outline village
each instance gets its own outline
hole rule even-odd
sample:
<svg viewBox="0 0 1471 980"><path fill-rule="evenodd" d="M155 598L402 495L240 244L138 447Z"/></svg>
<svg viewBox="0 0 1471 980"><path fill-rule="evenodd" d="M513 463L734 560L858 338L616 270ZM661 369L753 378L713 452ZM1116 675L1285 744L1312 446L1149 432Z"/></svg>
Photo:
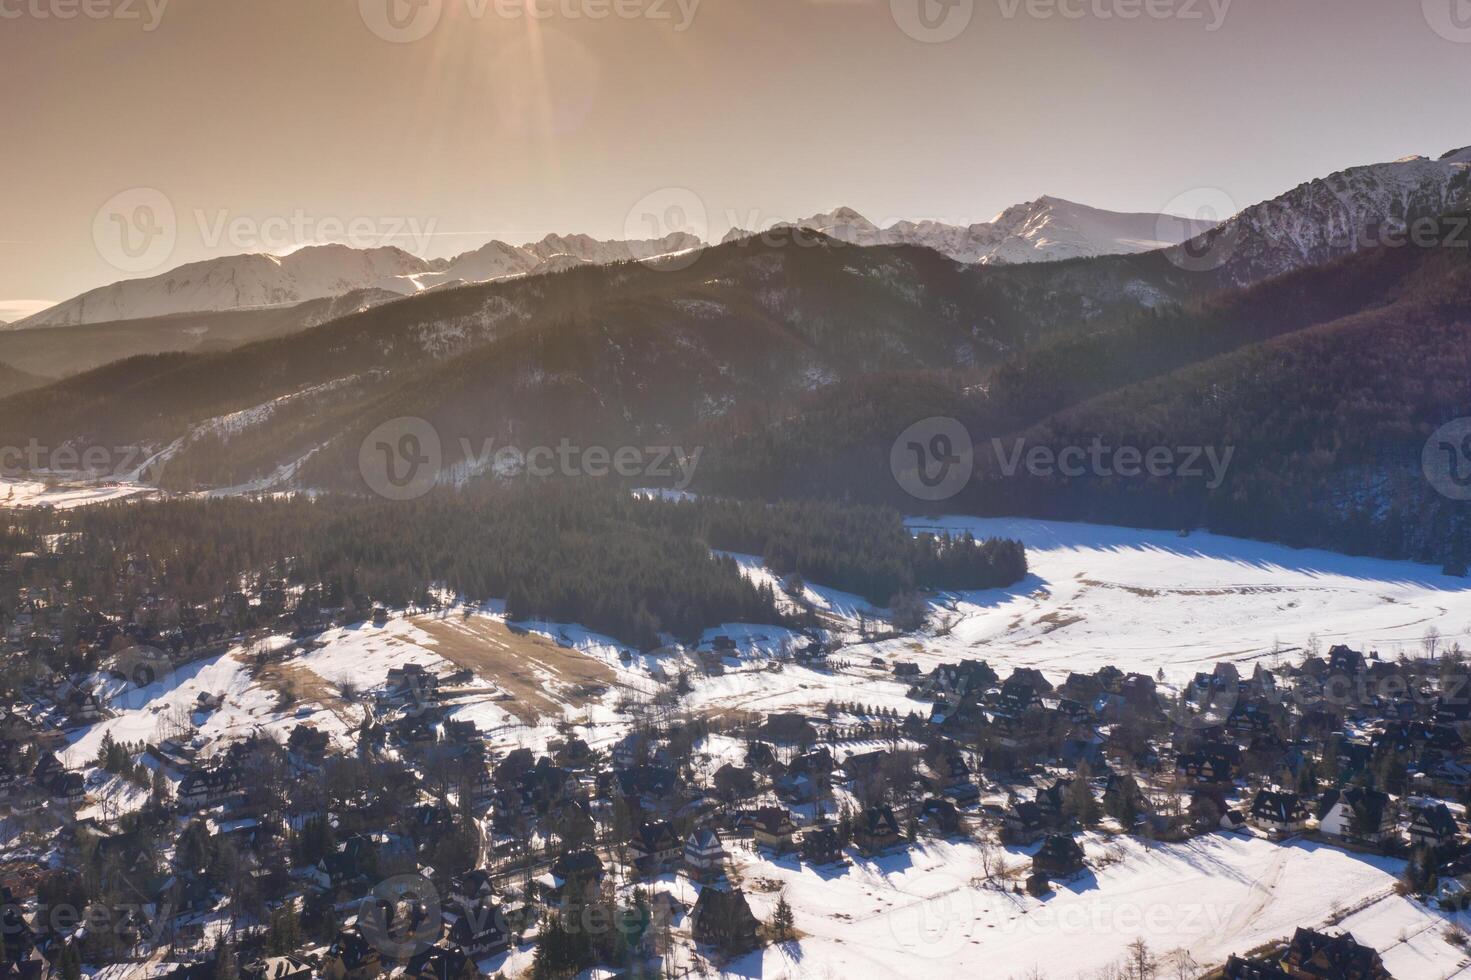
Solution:
<svg viewBox="0 0 1471 980"><path fill-rule="evenodd" d="M1464 809L1471 791L1471 669L1452 645L1391 657L1338 644L1280 665L1219 663L1179 684L1112 666L1065 674L905 655L917 635L865 614L859 628L831 612L827 629L734 628L647 654L608 645L598 661L561 632L438 600L417 609L390 609L362 595L336 608L272 581L195 608L138 587L124 601L83 603L26 589L23 572L44 555L12 558L3 583L14 594L3 627L7 704L0 725L0 798L6 975L31 980L138 977L367 980L372 977L748 974L773 950L793 975L815 940L814 906L859 883L868 902L892 902L869 884L924 868L940 877L871 921L905 955L983 958L996 922L1009 929L1089 891L1108 897L1113 874L1196 847L1231 848L1269 860L1340 861L1375 889L1322 917L1341 924L1389 897L1413 909L1441 961L1463 968L1471 956L1460 913L1471 900L1471 846ZM1347 928L1301 926L1207 962L1141 928L1093 975L1251 978L1397 975ZM517 670L552 668L558 655L593 666L523 688L497 658L468 659L445 642L450 629L515 646ZM995 975L1075 976L1032 965Z"/></svg>

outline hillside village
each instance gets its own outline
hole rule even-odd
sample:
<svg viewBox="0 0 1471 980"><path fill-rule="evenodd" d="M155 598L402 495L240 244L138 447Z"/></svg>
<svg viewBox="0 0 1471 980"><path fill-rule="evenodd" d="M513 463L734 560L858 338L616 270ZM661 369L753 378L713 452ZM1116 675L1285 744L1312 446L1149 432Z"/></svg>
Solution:
<svg viewBox="0 0 1471 980"><path fill-rule="evenodd" d="M1471 957L1458 912L1470 904L1471 666L1431 636L1418 656L1392 658L1338 644L1288 664L1241 669L1225 660L1181 685L1111 666L1059 676L967 658L925 667L872 639L905 635L881 619L804 631L713 632L697 645L618 653L613 684L583 690L580 709L539 717L492 678L432 657L351 654L350 681L326 686L308 666L348 635L388 637L414 620L468 621L485 613L438 599L422 609L389 609L364 595L331 609L281 582L268 582L192 607L129 582L108 602L37 593L21 583L42 554L13 555L2 574L5 708L0 730L5 975L34 980L80 976L362 980L385 973L443 980L484 975L570 976L589 969L634 976L737 971L764 947L801 956L809 905L782 881L797 873L834 888L943 852L966 893L1042 912L1061 897L1099 888L1110 875L1173 849L1222 839L1287 855L1340 853L1388 870L1393 891L1425 915L1452 961ZM1306 927L1205 964L1144 935L1103 971L1106 976L1391 977L1379 953L1344 929ZM701 686L744 679L769 691L793 691L830 678L833 697L787 711L702 704ZM942 906L942 933L905 936L900 945L972 935L979 908ZM182 702L169 696L224 665L248 679ZM649 683L635 692L616 679L636 669ZM872 705L861 698L882 686L902 693ZM1338 923L1358 910L1334 907Z"/></svg>

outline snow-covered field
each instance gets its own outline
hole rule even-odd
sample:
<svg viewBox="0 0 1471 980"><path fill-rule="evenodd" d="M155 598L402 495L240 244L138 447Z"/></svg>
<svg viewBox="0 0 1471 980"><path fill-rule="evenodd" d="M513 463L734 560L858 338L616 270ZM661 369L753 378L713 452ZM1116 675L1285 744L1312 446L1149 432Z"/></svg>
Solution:
<svg viewBox="0 0 1471 980"><path fill-rule="evenodd" d="M1141 938L1168 966L1162 975L1174 977L1180 961L1202 968L1292 933L1299 926L1347 930L1384 951L1396 978L1460 976L1468 960L1441 936L1449 920L1391 893L1402 861L1354 854L1303 841L1281 845L1257 838L1220 833L1179 844L1145 845L1131 838L1087 840L1086 850L1095 867L1040 900L982 883L981 845L955 842L926 843L846 867L810 868L793 859L761 860L739 851L736 860L757 917L768 918L782 888L804 936L800 944L768 948L729 967L733 975L780 977L1041 976L1052 979L1089 977L1120 960L1129 944ZM1009 863L1026 865L1021 851L1008 851ZM1365 907L1337 925L1334 919L1360 906Z"/></svg>
<svg viewBox="0 0 1471 980"><path fill-rule="evenodd" d="M1306 550L1201 533L1181 538L1176 533L1018 519L947 518L909 521L913 530L971 531L979 537L1017 538L1026 544L1031 576L1014 588L953 597L950 635L925 639L925 652L943 659L965 656L990 660L994 666L1030 666L1058 676L1112 664L1124 670L1163 671L1174 681L1211 668L1216 660L1271 661L1274 645L1280 644L1285 657L1300 658L1304 646L1315 636L1324 651L1338 642L1386 656L1419 655L1426 631L1434 627L1443 645L1471 646L1471 580L1448 577L1428 566Z"/></svg>

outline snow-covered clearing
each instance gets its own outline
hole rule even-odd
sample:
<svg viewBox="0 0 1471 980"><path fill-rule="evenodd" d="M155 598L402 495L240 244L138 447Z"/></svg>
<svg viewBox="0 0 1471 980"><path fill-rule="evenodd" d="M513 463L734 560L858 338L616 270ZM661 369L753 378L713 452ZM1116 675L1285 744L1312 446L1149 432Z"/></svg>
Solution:
<svg viewBox="0 0 1471 980"><path fill-rule="evenodd" d="M1085 847L1094 866L1041 900L982 883L981 845L965 842L924 843L873 859L855 857L849 867L812 868L791 858L759 859L737 849L735 860L757 917L768 918L783 888L804 937L800 943L766 949L728 965L729 975L779 977L1024 976L1035 970L1051 980L1090 976L1121 959L1128 944L1141 937L1156 955L1186 953L1201 968L1290 934L1299 926L1344 929L1384 950L1396 977L1432 978L1455 975L1467 961L1441 934L1449 920L1391 892L1403 862L1349 853L1308 842L1273 843L1263 839L1222 833L1179 844L1145 845L1131 838L1089 839ZM1337 925L1334 909L1350 910L1365 907ZM1026 866L1022 851L1007 851L1010 864Z"/></svg>
<svg viewBox="0 0 1471 980"><path fill-rule="evenodd" d="M1427 629L1436 628L1443 644L1471 645L1471 581L1445 576L1429 566L1335 554L1199 533L1183 538L1174 533L1047 521L956 518L910 520L910 528L1021 539L1026 546L1031 576L1013 588L951 597L942 619L952 624L948 635L925 638L924 650L941 660L965 656L990 660L994 666L1030 666L1059 677L1112 664L1124 670L1163 671L1174 681L1211 668L1216 660L1270 661L1274 643L1295 660L1311 636L1325 649L1337 642L1389 656L1418 654Z"/></svg>

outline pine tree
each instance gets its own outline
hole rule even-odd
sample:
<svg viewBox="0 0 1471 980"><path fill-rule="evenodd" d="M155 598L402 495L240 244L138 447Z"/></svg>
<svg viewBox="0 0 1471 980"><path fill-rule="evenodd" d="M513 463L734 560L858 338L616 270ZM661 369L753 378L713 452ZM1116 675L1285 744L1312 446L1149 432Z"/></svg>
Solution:
<svg viewBox="0 0 1471 980"><path fill-rule="evenodd" d="M774 912L771 925L773 934L778 941L788 941L795 938L794 913L784 894L780 896Z"/></svg>

